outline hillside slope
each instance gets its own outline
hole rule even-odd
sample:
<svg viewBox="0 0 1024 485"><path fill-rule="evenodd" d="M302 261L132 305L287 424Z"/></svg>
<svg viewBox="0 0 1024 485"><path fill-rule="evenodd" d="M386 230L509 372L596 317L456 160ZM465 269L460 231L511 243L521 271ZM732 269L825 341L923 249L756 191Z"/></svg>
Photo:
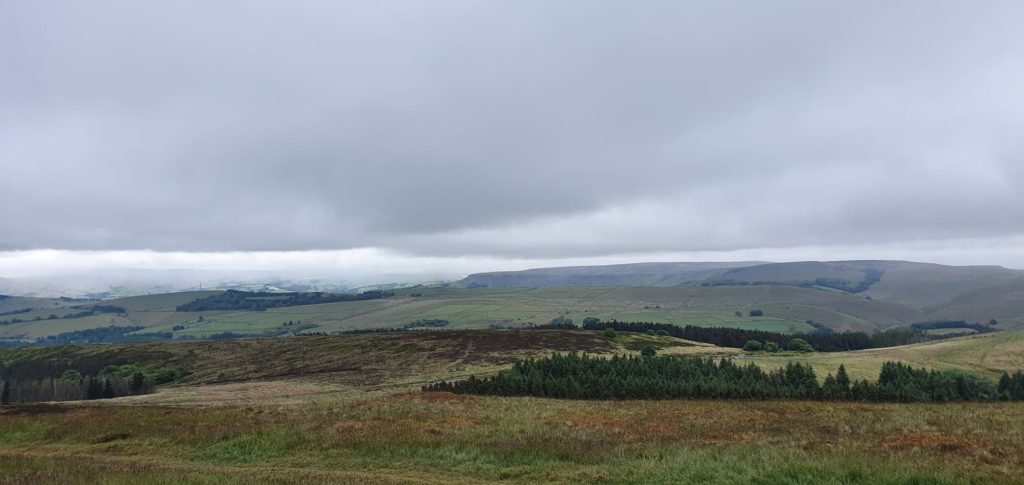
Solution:
<svg viewBox="0 0 1024 485"><path fill-rule="evenodd" d="M941 320L998 321L1001 329L1024 328L1024 277L1022 272L991 266L957 267L897 261L842 261L757 264L741 263L657 263L593 267L555 268L470 276L457 287L417 287L396 291L392 298L274 308L264 311L238 310L179 312L175 307L217 292L181 292L97 301L11 297L0 299L0 313L19 312L0 317L0 339L32 339L103 327L145 327L137 333L203 338L227 332L246 335L285 335L303 332L330 332L399 327L423 320L446 321L448 328L514 327L546 323L559 316L579 322L588 317L705 326L724 326L786 332L810 331L814 324L837 330L872 331L919 322ZM124 310L89 312L97 304ZM531 282L543 287L503 287ZM750 310L763 310L764 316L750 317ZM600 286L614 280L619 286Z"/></svg>
<svg viewBox="0 0 1024 485"><path fill-rule="evenodd" d="M750 360L765 367L779 367L792 360L811 364L822 377L827 373L835 374L840 364L845 365L849 373L855 377L874 379L885 361L900 361L919 367L960 371L996 379L1004 371L1024 370L1024 331L1011 331L990 334L964 337L896 347L845 352L786 355L757 354L744 356L742 360Z"/></svg>
<svg viewBox="0 0 1024 485"><path fill-rule="evenodd" d="M467 287L507 288L590 287L661 287L676 286L703 281L713 278L730 269L760 264L756 262L671 262L667 263L642 263L611 265L545 268L530 269L521 271L489 272L470 275L460 282L460 286Z"/></svg>
<svg viewBox="0 0 1024 485"><path fill-rule="evenodd" d="M534 269L514 272L472 274L460 282L460 286L497 288L528 287L542 288L561 287L632 286L637 287L690 286L799 286L840 292L887 302L902 310L888 317L888 322L894 324L913 318L924 320L959 319L985 321L995 318L1011 327L1024 327L1024 272L996 266L952 266L904 261L853 260L855 261L764 263L660 263L627 265Z"/></svg>
<svg viewBox="0 0 1024 485"><path fill-rule="evenodd" d="M177 337L206 337L225 332L249 335L271 335L307 331L328 332L399 327L421 320L445 320L448 328L486 328L491 326L514 327L546 323L557 317L565 317L580 322L587 317L707 326L724 326L786 332L811 331L808 320L839 330L872 330L920 321L927 317L914 308L840 292L790 286L742 286L698 287L674 287L499 289L420 288L397 291L395 296L382 299L273 308L263 311L225 311L177 312L175 306L211 294L196 292L132 297L106 301L102 304L125 309L125 313L102 313L74 318L32 320L0 326L0 338L29 339L113 325L123 327L144 327L139 333L169 333ZM763 310L764 316L752 317L748 314L755 309Z"/></svg>

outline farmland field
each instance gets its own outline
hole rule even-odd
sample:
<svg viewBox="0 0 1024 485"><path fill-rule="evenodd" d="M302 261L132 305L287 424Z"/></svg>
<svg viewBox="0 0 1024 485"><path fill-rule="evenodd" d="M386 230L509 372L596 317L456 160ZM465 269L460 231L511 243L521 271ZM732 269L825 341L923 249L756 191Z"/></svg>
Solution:
<svg viewBox="0 0 1024 485"><path fill-rule="evenodd" d="M829 372L834 374L840 364L844 364L852 376L873 379L884 361L899 361L926 368L954 370L995 378L1004 370L1024 369L1024 331L1014 331L956 338L948 340L896 347L845 352L801 354L789 354L778 356L762 353L748 355L741 358L765 367L777 367L789 361L796 361L812 364L821 376Z"/></svg>
<svg viewBox="0 0 1024 485"><path fill-rule="evenodd" d="M809 320L839 330L872 330L916 321L921 316L913 309L838 292L794 287L761 286L745 287L485 289L429 288L402 290L390 298L274 308L263 311L225 311L177 312L174 307L217 292L194 292L151 295L110 300L102 303L125 309L125 313L104 313L76 318L46 319L52 313L47 307L32 311L42 319L0 325L0 338L29 339L111 325L146 327L138 333L170 332L176 336L202 338L225 332L254 335L285 331L287 322L300 322L306 330L327 332L399 327L421 319L447 319L450 328L487 328L493 326L514 327L546 323L557 317L571 318L578 322L588 317L705 326L722 326L792 333L811 330ZM748 313L755 309L762 310L765 316L751 317Z"/></svg>

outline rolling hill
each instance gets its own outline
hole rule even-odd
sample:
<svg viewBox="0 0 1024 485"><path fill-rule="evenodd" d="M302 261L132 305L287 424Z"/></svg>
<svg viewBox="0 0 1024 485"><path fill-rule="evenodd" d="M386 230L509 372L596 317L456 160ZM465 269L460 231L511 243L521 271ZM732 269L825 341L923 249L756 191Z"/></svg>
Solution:
<svg viewBox="0 0 1024 485"><path fill-rule="evenodd" d="M925 321L960 320L987 322L994 318L1002 329L1024 328L1024 272L991 266L958 267L898 261L844 261L834 262L762 263L653 263L588 267L556 268L472 275L456 284L413 287L396 291L394 296L376 300L339 302L252 310L177 311L177 307L218 291L167 293L99 301L55 298L8 297L0 300L0 339L28 340L103 327L142 327L133 333L202 339L227 332L243 335L285 335L304 332L333 332L401 327L422 320L446 321L452 329L525 326L546 323L559 316L580 321L586 317L705 326L725 326L793 333L811 330L813 326L868 332ZM113 307L116 311L90 311L97 305ZM751 318L750 310L761 310L765 315Z"/></svg>
<svg viewBox="0 0 1024 485"><path fill-rule="evenodd" d="M693 287L735 287L788 286L840 292L891 304L894 311L889 317L888 324L899 324L908 318L922 320L958 319L985 321L996 319L1013 327L1024 326L1024 272L996 266L953 266L903 261L863 261L765 263L652 263L625 265L535 269L516 272L486 273L471 275L459 282L459 286L497 288L530 287L668 286Z"/></svg>
<svg viewBox="0 0 1024 485"><path fill-rule="evenodd" d="M138 334L171 334L176 337L204 338L227 332L245 335L285 335L296 332L332 332L400 327L421 320L443 320L453 329L524 326L547 323L558 316L581 321L586 317L708 326L723 326L793 333L813 330L808 320L839 330L871 331L921 321L927 316L914 308L841 292L791 286L756 286L499 289L415 288L397 291L394 296L380 299L270 308L264 311L234 310L192 312L175 310L177 306L217 292L174 293L105 300L101 304L125 311L93 313L49 320L49 308L33 308L16 323L0 324L0 339L32 339L100 327L140 327ZM86 311L94 305L86 304L68 311ZM749 316L754 308L763 311L764 316Z"/></svg>
<svg viewBox="0 0 1024 485"><path fill-rule="evenodd" d="M709 280L717 277L730 269L748 267L760 264L756 262L671 262L669 263L642 263L596 266L541 268L516 271L482 273L470 275L460 282L461 286L472 288L476 287L501 288L530 287L535 288L564 287L666 287L677 286Z"/></svg>

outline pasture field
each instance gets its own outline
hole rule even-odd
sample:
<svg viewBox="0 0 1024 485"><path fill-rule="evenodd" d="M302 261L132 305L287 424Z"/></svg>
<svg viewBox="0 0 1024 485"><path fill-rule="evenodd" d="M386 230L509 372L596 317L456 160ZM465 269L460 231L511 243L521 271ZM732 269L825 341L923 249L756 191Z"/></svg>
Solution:
<svg viewBox="0 0 1024 485"><path fill-rule="evenodd" d="M722 326L792 333L812 330L809 320L840 330L870 330L917 321L922 317L917 311L894 304L869 300L859 296L817 289L776 286L751 286L747 287L477 289L449 288L415 288L398 291L396 296L384 299L274 308L264 311L176 312L174 307L215 292L186 292L123 298L102 302L126 309L125 314L107 313L77 318L47 320L54 311L43 307L36 309L22 322L0 326L0 338L32 339L67 332L112 325L147 327L139 333L170 332L177 336L203 338L226 332L255 335L289 332L286 322L301 322L305 331L332 332L397 327L422 319L447 319L453 329L486 328L493 326L514 327L546 323L559 316L581 321L586 317L705 326ZM752 309L763 310L763 317L749 317ZM31 321L37 315L41 320Z"/></svg>
<svg viewBox="0 0 1024 485"><path fill-rule="evenodd" d="M844 364L851 377L875 379L884 361L900 361L919 367L960 371L995 379L1005 370L1011 371L1024 369L1024 331L1009 331L961 337L946 340L896 347L845 352L799 354L789 353L778 355L763 353L746 354L738 358L742 361L750 360L766 368L778 367L789 361L798 361L812 365L820 378L827 373L835 374L840 364Z"/></svg>
<svg viewBox="0 0 1024 485"><path fill-rule="evenodd" d="M201 337L220 332L255 333L280 329L283 322L294 321L316 325L318 331L327 332L397 327L422 319L447 319L453 329L484 328L494 325L511 327L546 323L560 315L579 321L588 317L758 329L791 333L812 329L796 313L817 310L788 309L767 298L755 298L732 294L712 299L694 297L692 288L645 288L629 289L556 288L552 289L444 289L408 290L388 299L276 308L261 312L230 312L207 317L204 325L188 324L181 334ZM764 307L765 317L748 317L749 309ZM153 327L152 331L168 331L174 322Z"/></svg>

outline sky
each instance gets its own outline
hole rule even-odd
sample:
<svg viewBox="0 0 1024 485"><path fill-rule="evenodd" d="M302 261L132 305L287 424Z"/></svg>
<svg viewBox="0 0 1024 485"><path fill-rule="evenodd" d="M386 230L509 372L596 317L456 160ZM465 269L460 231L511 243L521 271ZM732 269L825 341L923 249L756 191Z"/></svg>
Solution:
<svg viewBox="0 0 1024 485"><path fill-rule="evenodd" d="M16 278L120 268L279 271L297 275L332 274L363 280L397 276L446 277L478 271L551 265L664 260L778 260L887 258L1024 267L1024 95L1023 3L1014 1L773 1L412 1L352 2L179 1L0 1L0 277Z"/></svg>

